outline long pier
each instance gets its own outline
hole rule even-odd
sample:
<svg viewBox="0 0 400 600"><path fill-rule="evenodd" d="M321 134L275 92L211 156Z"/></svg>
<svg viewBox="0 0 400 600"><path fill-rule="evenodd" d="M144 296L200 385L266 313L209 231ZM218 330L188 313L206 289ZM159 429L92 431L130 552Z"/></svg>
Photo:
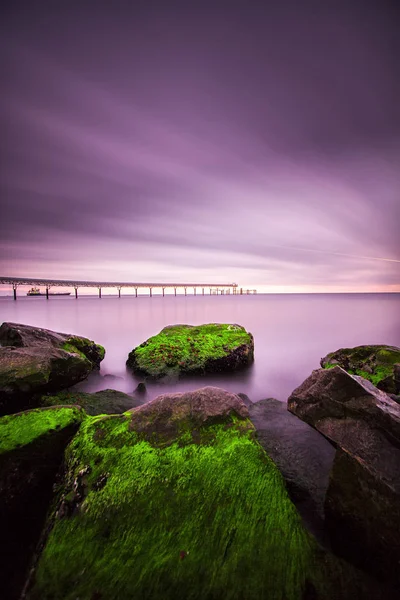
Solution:
<svg viewBox="0 0 400 600"><path fill-rule="evenodd" d="M74 288L75 292L75 298L78 299L78 288L97 288L99 297L102 298L102 288L115 288L118 292L118 296L121 297L121 289L130 288L135 290L135 296L138 297L138 290L143 288L148 289L151 298L154 289L161 289L164 297L166 289L173 289L176 297L178 289L183 289L186 297L188 288L193 288L195 296L198 289L204 296L206 288L210 294L231 294L256 293L256 290L243 290L243 288L238 288L238 283L153 283L149 282L141 283L135 282L83 281L34 278L12 277L0 277L0 284L12 285L14 300L17 300L17 290L18 286L25 285L35 287L45 287L46 293L45 292L46 299L49 299L49 290L53 287L65 287Z"/></svg>

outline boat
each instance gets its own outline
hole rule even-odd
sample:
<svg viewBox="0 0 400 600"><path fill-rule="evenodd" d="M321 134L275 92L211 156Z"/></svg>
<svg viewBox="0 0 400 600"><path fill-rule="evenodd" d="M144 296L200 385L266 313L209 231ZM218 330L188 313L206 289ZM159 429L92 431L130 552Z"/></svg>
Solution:
<svg viewBox="0 0 400 600"><path fill-rule="evenodd" d="M49 291L47 295L46 292L41 292L40 289L41 288L33 287L27 292L27 296L68 296L72 293L70 292L51 292Z"/></svg>

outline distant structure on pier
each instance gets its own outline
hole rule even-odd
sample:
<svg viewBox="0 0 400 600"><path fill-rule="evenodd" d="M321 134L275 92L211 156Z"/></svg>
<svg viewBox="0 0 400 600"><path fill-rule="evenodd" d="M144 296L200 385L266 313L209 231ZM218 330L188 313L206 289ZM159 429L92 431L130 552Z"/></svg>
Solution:
<svg viewBox="0 0 400 600"><path fill-rule="evenodd" d="M17 292L18 286L26 285L31 286L31 290L35 290L35 293L28 293L29 296L44 296L49 300L49 296L62 295L69 295L69 292L59 293L50 293L49 290L53 287L65 287L74 288L75 292L75 298L78 298L78 288L94 288L98 290L99 299L102 295L102 289L107 288L115 288L118 292L118 296L121 297L121 290L128 288L135 290L135 295L137 298L139 289L148 289L150 298L153 294L153 290L158 289L162 291L162 296L165 296L165 289L173 289L176 297L178 289L183 289L185 297L187 294L187 290L193 288L194 295L197 295L197 290L201 290L201 295L205 295L205 290L209 290L209 294L223 295L228 294L252 294L257 292L253 290L238 288L238 283L154 283L87 281L49 279L35 278L11 277L0 277L0 284L12 285L14 300L17 300ZM45 287L45 293L40 293L40 287Z"/></svg>

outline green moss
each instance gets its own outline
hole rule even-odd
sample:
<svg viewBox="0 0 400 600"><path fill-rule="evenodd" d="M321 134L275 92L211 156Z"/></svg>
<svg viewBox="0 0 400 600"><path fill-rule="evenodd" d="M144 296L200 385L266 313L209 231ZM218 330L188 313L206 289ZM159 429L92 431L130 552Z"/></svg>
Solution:
<svg viewBox="0 0 400 600"><path fill-rule="evenodd" d="M151 376L156 377L166 374L175 374L181 372L199 371L203 369L207 361L222 358L240 346L245 344L253 347L253 338L242 326L225 324L208 324L198 326L178 325L165 328L157 335L149 339L131 352L127 362L128 366L134 364L136 370L145 372Z"/></svg>
<svg viewBox="0 0 400 600"><path fill-rule="evenodd" d="M66 391L55 394L42 396L40 400L40 406L78 405L83 408L88 415L112 414L121 413L140 404L136 399L124 393L113 390L104 390L95 393L75 392L70 392Z"/></svg>
<svg viewBox="0 0 400 600"><path fill-rule="evenodd" d="M313 574L314 543L306 532L294 507L288 498L281 475L254 439L251 430L239 426L237 421L205 428L197 445L186 434L167 447L161 448L141 439L130 429L131 414L118 417L96 417L86 420L67 450L68 476L71 486L64 491L66 495L71 493L74 481L80 480L84 486L84 502L71 515L55 521L39 563L32 598L44 600L54 598L87 600L101 593L102 600L118 598L177 599L235 599L296 600L301 598L305 580Z"/></svg>
<svg viewBox="0 0 400 600"><path fill-rule="evenodd" d="M360 376L370 381L376 386L388 392L395 392L394 369L394 365L400 362L400 349L388 346L369 346L361 346L353 348L345 348L329 354L322 362L324 368L331 368L338 365L351 374Z"/></svg>
<svg viewBox="0 0 400 600"><path fill-rule="evenodd" d="M42 409L37 409L0 418L0 454L11 451L15 448L31 443L35 439L49 431L61 429L73 423L80 422L83 417L82 412L77 409L69 407L64 407L50 410Z"/></svg>
<svg viewBox="0 0 400 600"><path fill-rule="evenodd" d="M95 347L97 352L99 356L99 361L103 360L105 355L105 350L103 346L96 344L91 340L77 336L70 336L66 342L62 345L62 349L63 349L69 352L74 352L80 354L83 358L87 359L87 352L90 347Z"/></svg>

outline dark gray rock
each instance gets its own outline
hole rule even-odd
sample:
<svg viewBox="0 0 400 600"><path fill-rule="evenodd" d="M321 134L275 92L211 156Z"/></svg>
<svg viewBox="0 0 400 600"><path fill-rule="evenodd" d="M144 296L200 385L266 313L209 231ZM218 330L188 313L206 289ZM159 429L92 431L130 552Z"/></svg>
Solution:
<svg viewBox="0 0 400 600"><path fill-rule="evenodd" d="M48 330L20 324L4 323L0 328L0 414L15 412L24 408L35 406L33 395L49 392L57 392L85 379L94 369L98 369L100 362L104 357L104 348L87 339L82 337L54 332Z"/></svg>
<svg viewBox="0 0 400 600"><path fill-rule="evenodd" d="M326 521L334 549L357 566L364 568L383 580L391 581L400 588L400 488L400 405L369 382L357 376L352 376L338 366L327 370L317 370L293 392L288 401L288 409L312 425L335 444L338 448L330 478L325 505Z"/></svg>
<svg viewBox="0 0 400 600"><path fill-rule="evenodd" d="M250 418L257 430L257 439L278 467L284 477L290 497L297 507L307 526L320 542L326 545L327 541L324 532L324 501L329 479L329 475L335 455L335 448L321 435L311 427L295 416L288 412L286 404L272 398L253 403L249 407Z"/></svg>

